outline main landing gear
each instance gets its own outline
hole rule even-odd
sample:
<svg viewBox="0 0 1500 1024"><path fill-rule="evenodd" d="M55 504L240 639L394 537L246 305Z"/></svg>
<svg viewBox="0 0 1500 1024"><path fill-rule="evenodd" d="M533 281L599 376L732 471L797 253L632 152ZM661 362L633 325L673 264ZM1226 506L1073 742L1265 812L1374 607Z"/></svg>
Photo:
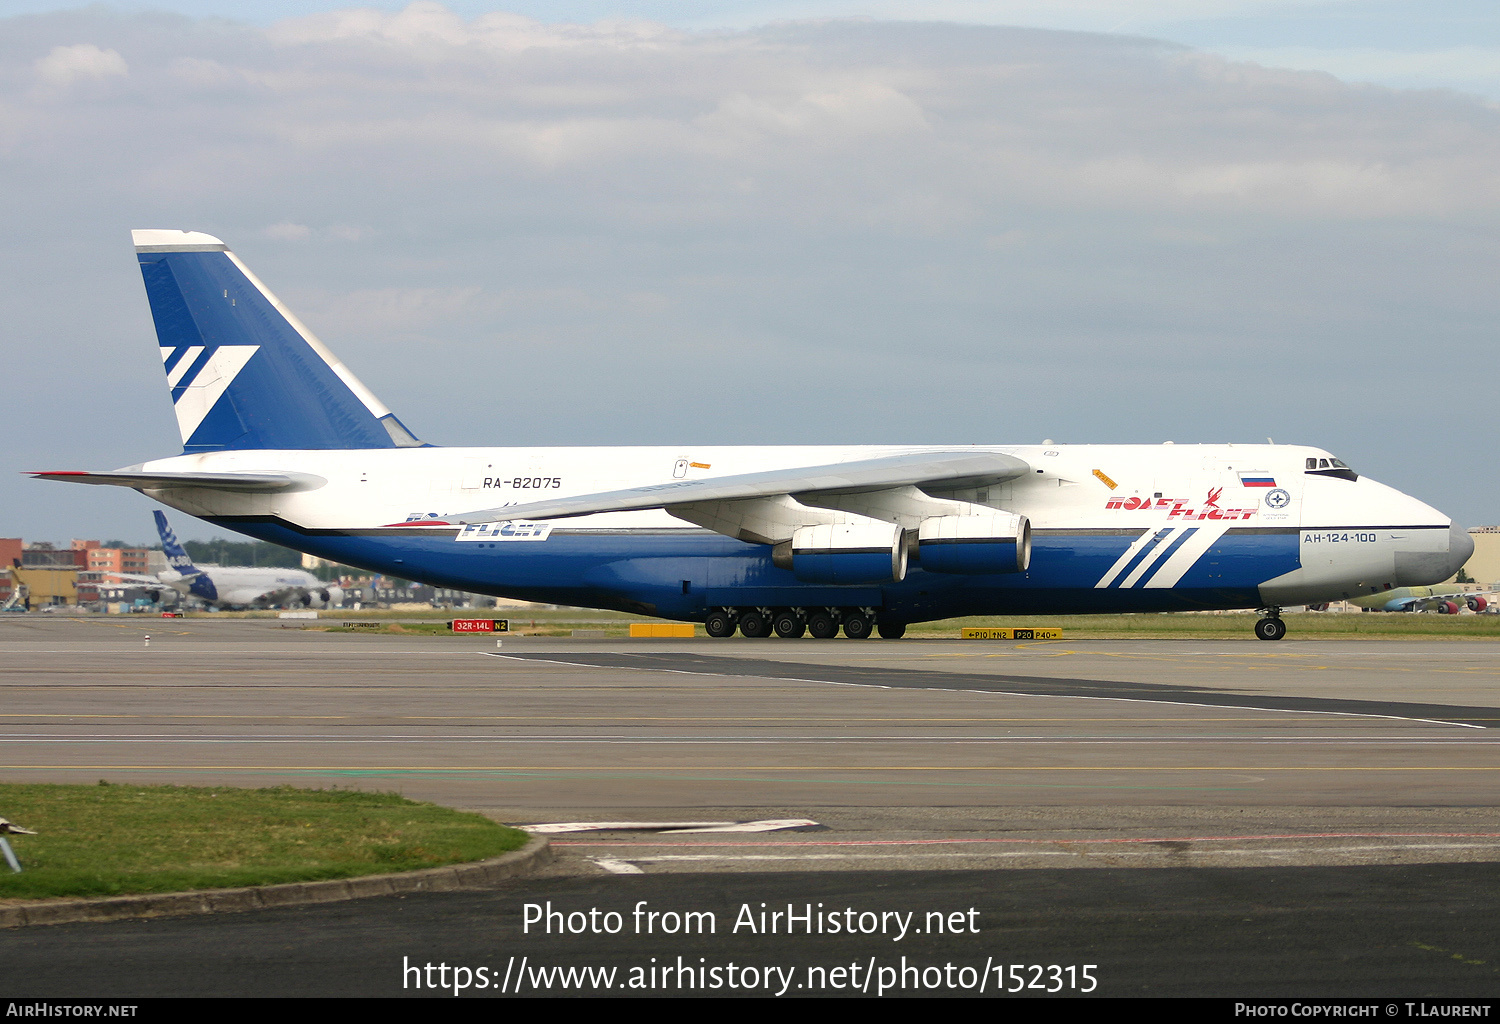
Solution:
<svg viewBox="0 0 1500 1024"><path fill-rule="evenodd" d="M1263 617L1256 622L1254 629L1256 637L1261 640L1274 641L1282 640L1286 633L1286 625L1280 617L1281 611L1280 607L1268 607L1261 610Z"/></svg>
<svg viewBox="0 0 1500 1024"><path fill-rule="evenodd" d="M803 608L724 607L711 610L705 618L705 629L710 637L729 637L737 630L746 638L763 638L772 635L787 639L797 639L809 634L815 639L835 638L841 630L850 639L864 639L876 632L884 639L898 639L904 635L907 624L883 619L875 609L862 607L837 608L827 607Z"/></svg>

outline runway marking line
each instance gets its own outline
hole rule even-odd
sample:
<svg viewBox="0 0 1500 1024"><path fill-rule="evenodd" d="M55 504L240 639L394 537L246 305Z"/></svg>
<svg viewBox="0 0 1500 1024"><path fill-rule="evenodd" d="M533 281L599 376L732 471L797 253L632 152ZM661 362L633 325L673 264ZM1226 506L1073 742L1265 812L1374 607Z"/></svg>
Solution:
<svg viewBox="0 0 1500 1024"><path fill-rule="evenodd" d="M1396 715L1290 708L1282 709L1177 700L1166 700L1105 695L1029 693L995 689L969 689L962 687L939 687L895 686L871 682L856 682L781 676L772 676L749 673L742 676L737 674L699 670L662 668L655 666L598 666L548 659L480 652L481 656L539 664L551 664L574 668L616 668L621 670L727 678L747 678L785 682L796 681L828 685L859 687L886 690L909 690L919 692L972 693L1035 699L1097 700L1243 710L1284 714L1298 714L1406 721L1482 730L1487 727L1469 723ZM650 657L643 654L626 654L627 657ZM999 678L997 684L1007 681Z"/></svg>
<svg viewBox="0 0 1500 1024"><path fill-rule="evenodd" d="M798 722L979 723L1013 723L1017 724L1102 722L1115 724L1232 722L1285 721L1281 718L1268 716L1206 717L1085 717L1053 718L961 717L852 717L840 715L774 716L721 715L717 716L562 715L506 716L463 715L459 716L392 716L373 713L368 718L404 721L476 721L525 722L586 721L717 722ZM87 713L0 713L0 723L13 719L129 719L133 720L182 719L186 720L231 719L290 721L307 720L356 720L362 716L344 715L206 715L162 713L154 714L118 715ZM1498 718L1474 720L1500 721Z"/></svg>
<svg viewBox="0 0 1500 1024"><path fill-rule="evenodd" d="M628 862L612 858L595 857L589 859L603 869L614 874L643 874L642 869Z"/></svg>
<svg viewBox="0 0 1500 1024"><path fill-rule="evenodd" d="M1017 845L1142 844L1192 842L1281 841L1308 839L1482 838L1500 840L1500 832L1337 832L1301 834L1257 834L1237 836L1134 837L1112 838L996 838L992 837L927 839L862 840L706 841L671 841L667 842L627 841L551 840L553 846L587 846L669 848L822 847L910 846L987 844Z"/></svg>
<svg viewBox="0 0 1500 1024"><path fill-rule="evenodd" d="M1263 670L1268 666L1254 665L1227 664L1211 659L1260 659L1270 661L1322 658L1328 657L1329 652L1308 653L1282 652L1251 653L1247 652L1200 653L1180 655L1126 652L1064 650L1046 655L1050 657L1073 656L1095 656L1134 661L1145 661L1219 668L1231 667L1247 670ZM1347 670L1410 673L1419 672L1445 674L1500 674L1496 669L1488 667L1456 668L1435 668L1425 665L1410 667L1378 662L1372 664L1340 665L1336 667ZM927 658L998 657L1013 657L1008 654L945 652L922 655ZM1332 665L1297 665L1303 670L1328 670ZM1355 657L1375 657L1361 653Z"/></svg>
<svg viewBox="0 0 1500 1024"><path fill-rule="evenodd" d="M671 765L661 766L623 765L615 766L501 765L479 766L449 765L159 765L137 764L85 765L60 764L24 765L0 765L0 770L123 770L150 771L213 770L217 771L366 772L412 771L469 772L510 771L541 772L677 772L681 771L828 772L1227 772L1253 775L1269 772L1336 772L1359 771L1408 772L1500 772L1500 765L1472 766L1353 766L1074 766L1043 765L1023 766L846 765Z"/></svg>
<svg viewBox="0 0 1500 1024"><path fill-rule="evenodd" d="M953 862L963 858L986 859L1013 858L1082 858L1072 850L972 850L958 855L939 855L935 853L807 853L752 853L736 856L719 853L669 853L637 855L633 858L645 864L668 864L672 862L751 862L782 861L791 864L810 861L907 861L914 858L934 859L943 856ZM1213 856L1246 858L1307 855L1311 851L1292 846L1269 849L1233 850L1186 850L1182 855L1138 850L1116 850L1109 855L1113 858L1174 858L1178 856ZM1490 844L1427 843L1398 846L1353 846L1335 847L1338 853L1374 853L1419 852L1423 850L1495 850Z"/></svg>
<svg viewBox="0 0 1500 1024"><path fill-rule="evenodd" d="M728 744L749 745L844 745L854 743L917 743L950 745L1005 744L1038 745L1154 745L1197 744L1207 741L1239 745L1326 745L1378 747L1401 746L1490 747L1500 740L1452 738L1410 738L1398 736L1271 736L1219 734L1135 738L1127 736L967 735L925 735L889 734L824 736L812 735L712 735L654 736L611 734L483 734L395 733L354 732L329 734L252 732L219 734L185 733L145 734L117 733L0 733L0 739L24 743L50 743L70 741L126 743L148 741L187 743L379 743L394 742L411 744L448 742L537 744L700 745ZM378 724L352 726L360 730L380 728Z"/></svg>

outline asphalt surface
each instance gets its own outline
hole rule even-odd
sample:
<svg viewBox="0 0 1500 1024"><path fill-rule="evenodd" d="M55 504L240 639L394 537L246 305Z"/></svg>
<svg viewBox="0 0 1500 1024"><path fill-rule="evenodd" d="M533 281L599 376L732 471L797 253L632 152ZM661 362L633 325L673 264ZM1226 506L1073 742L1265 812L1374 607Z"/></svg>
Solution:
<svg viewBox="0 0 1500 1024"><path fill-rule="evenodd" d="M560 859L544 876L491 892L413 896L219 917L34 928L4 936L0 991L20 995L427 994L399 981L403 961L515 970L514 957L537 955L549 965L639 967L652 956L805 968L916 957L947 963L1099 964L1100 994L1301 995L1500 995L1495 919L1500 838L1500 646L1480 641L977 641L563 640L329 635L264 621L58 619L0 619L0 778L19 781L345 786L394 791L484 812L509 823L814 820L818 831L680 833L618 829L557 834ZM570 908L713 910L726 926L740 903L839 905L865 911L978 909L983 930L959 936L759 936L517 936L522 904L547 899Z"/></svg>
<svg viewBox="0 0 1500 1024"><path fill-rule="evenodd" d="M558 849L583 860L578 869L665 871L1029 866L1330 864L1500 860L1500 646L1480 641L1073 641L1032 643L939 641L557 640L345 635L313 632L266 620L59 619L34 616L0 622L0 773L15 780L365 787L478 810L508 822L818 820L829 832L667 835L612 831L558 836Z"/></svg>
<svg viewBox="0 0 1500 1024"><path fill-rule="evenodd" d="M995 996L997 986L1033 995L1145 996L1276 997L1494 997L1500 988L1496 874L1489 864L1326 868L837 872L536 879L484 892L412 895L244 914L33 928L3 936L0 989L10 997L279 996L452 997L455 993L482 999L537 995ZM854 923L856 935L807 934L800 922L761 932L759 914L787 908ZM670 914L712 913L714 932L700 916L689 934ZM556 915L553 935L544 933L549 907ZM581 934L559 934L572 916ZM559 976L555 968L594 973Z"/></svg>

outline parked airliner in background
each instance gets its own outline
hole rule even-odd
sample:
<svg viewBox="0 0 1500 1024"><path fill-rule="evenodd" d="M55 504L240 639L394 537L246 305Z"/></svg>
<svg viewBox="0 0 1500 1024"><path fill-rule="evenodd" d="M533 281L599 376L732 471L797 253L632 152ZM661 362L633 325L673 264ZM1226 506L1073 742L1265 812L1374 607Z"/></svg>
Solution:
<svg viewBox="0 0 1500 1024"><path fill-rule="evenodd" d="M276 567L242 567L196 566L178 541L163 512L156 509L153 513L169 569L156 577L112 572L105 575L124 586L171 590L187 598L195 598L216 609L276 608L297 605L308 607L329 607L343 602L343 590L301 570Z"/></svg>
<svg viewBox="0 0 1500 1024"><path fill-rule="evenodd" d="M617 609L703 623L712 636L867 636L900 637L909 623L963 615L1257 608L1256 635L1272 641L1285 635L1281 606L1333 600L1448 579L1473 553L1472 538L1440 511L1356 473L1322 449L1280 445L1058 445L738 447L444 448L419 441L218 239L195 231L150 230L133 233L184 447L182 454L111 472L38 472L44 479L127 486L217 525L347 564L438 586L546 603Z"/></svg>
<svg viewBox="0 0 1500 1024"><path fill-rule="evenodd" d="M1352 603L1362 608L1392 612L1435 612L1441 614L1456 614L1464 608L1476 613L1485 613L1495 600L1495 592L1467 590L1462 587L1402 587L1391 591L1352 599Z"/></svg>

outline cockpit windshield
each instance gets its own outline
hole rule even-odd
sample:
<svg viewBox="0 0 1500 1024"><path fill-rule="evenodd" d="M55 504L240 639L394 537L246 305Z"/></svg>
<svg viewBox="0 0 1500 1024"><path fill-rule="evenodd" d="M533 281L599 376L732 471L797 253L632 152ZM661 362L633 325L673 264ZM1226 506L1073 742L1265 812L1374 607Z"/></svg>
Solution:
<svg viewBox="0 0 1500 1024"><path fill-rule="evenodd" d="M1349 467L1340 459L1329 457L1307 457L1305 460L1306 474L1311 475L1325 476L1354 481L1358 479L1358 474Z"/></svg>

